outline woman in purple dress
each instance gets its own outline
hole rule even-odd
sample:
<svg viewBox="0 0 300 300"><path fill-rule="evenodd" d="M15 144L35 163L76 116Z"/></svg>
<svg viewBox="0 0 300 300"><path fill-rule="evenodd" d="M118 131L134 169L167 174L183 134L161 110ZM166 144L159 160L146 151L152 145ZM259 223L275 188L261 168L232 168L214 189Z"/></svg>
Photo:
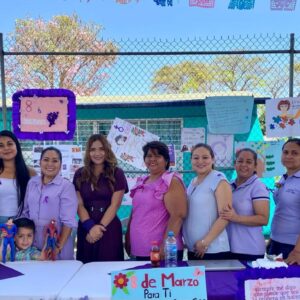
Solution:
<svg viewBox="0 0 300 300"><path fill-rule="evenodd" d="M87 143L84 161L84 166L75 173L74 182L77 192L79 204L78 209L79 221L77 237L77 259L84 263L96 261L120 261L124 259L122 236L122 226L120 221L116 214L121 204L123 196L128 190L127 182L123 171L117 167L117 160L107 139L102 134L94 134L89 139Z"/></svg>

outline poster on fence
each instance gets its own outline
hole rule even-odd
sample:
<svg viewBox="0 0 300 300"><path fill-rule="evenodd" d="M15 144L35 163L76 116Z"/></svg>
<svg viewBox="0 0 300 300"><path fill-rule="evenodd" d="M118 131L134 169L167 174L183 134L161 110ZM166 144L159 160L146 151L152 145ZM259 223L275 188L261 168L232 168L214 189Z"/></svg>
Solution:
<svg viewBox="0 0 300 300"><path fill-rule="evenodd" d="M232 135L222 135L208 134L207 137L207 142L211 147L214 153L215 157L215 166L218 167L232 167L233 163L233 144L234 136Z"/></svg>
<svg viewBox="0 0 300 300"><path fill-rule="evenodd" d="M266 100L266 135L269 137L279 137L300 136L300 97L295 98L286 98L272 99Z"/></svg>
<svg viewBox="0 0 300 300"><path fill-rule="evenodd" d="M205 104L206 112L208 123L208 132L215 134L238 134L249 133L251 126L251 119L254 101L253 97L249 96L219 96L217 97L207 97L205 100Z"/></svg>
<svg viewBox="0 0 300 300"><path fill-rule="evenodd" d="M285 168L279 163L281 155L282 148L284 141L269 141L271 142L258 141L254 142L250 141L243 142L235 142L235 154L239 150L243 148L248 148L252 149L256 152L258 156L257 167L257 177L266 177L268 178L281 175L281 174L285 173Z"/></svg>
<svg viewBox="0 0 300 300"><path fill-rule="evenodd" d="M33 160L33 166L37 173L40 174L40 157L43 149L48 147L53 146L61 151L62 155L62 159L61 174L63 177L68 178L72 182L76 170L83 166L83 157L82 150L81 146L73 145L40 145L36 146L33 146L32 158Z"/></svg>
<svg viewBox="0 0 300 300"><path fill-rule="evenodd" d="M142 147L148 142L156 140L160 140L158 136L149 132L126 121L116 117L110 129L107 139L111 143L113 151L118 159L135 167L141 170L146 170L146 167L144 163Z"/></svg>
<svg viewBox="0 0 300 300"><path fill-rule="evenodd" d="M205 143L205 128L182 128L181 133L181 152L191 152L192 147L197 144L200 143Z"/></svg>

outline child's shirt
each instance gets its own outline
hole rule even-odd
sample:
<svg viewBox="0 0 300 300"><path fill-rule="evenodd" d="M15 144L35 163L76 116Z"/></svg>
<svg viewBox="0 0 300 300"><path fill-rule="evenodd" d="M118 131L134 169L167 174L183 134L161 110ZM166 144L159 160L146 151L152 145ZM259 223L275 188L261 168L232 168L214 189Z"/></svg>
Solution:
<svg viewBox="0 0 300 300"><path fill-rule="evenodd" d="M37 260L39 259L41 255L41 251L36 248L37 247L32 246L24 250L19 250L17 249L15 256L15 261L22 261L33 260Z"/></svg>

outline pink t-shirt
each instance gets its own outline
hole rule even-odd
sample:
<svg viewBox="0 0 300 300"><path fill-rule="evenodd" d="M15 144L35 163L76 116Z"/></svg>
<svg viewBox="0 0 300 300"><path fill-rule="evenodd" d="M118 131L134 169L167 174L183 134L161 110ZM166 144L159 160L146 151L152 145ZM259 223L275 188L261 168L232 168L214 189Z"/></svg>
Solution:
<svg viewBox="0 0 300 300"><path fill-rule="evenodd" d="M160 245L163 240L169 218L169 214L164 203L164 195L169 189L173 176L177 177L181 181L184 186L179 174L172 172L166 171L162 176L155 181L150 183L145 183L148 177L149 176L144 176L137 179L137 183L133 188L130 195L133 199L132 204L133 208L132 213L132 217L130 228L131 254L135 256L150 256L151 241L157 241ZM177 237L177 244L178 250L182 250L183 248L182 236L180 232Z"/></svg>

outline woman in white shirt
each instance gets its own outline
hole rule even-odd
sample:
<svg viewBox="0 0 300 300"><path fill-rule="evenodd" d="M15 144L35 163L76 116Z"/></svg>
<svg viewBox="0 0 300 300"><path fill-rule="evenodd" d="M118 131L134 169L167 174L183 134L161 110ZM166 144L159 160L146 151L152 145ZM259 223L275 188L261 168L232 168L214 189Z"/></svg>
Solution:
<svg viewBox="0 0 300 300"><path fill-rule="evenodd" d="M24 200L27 184L31 176L33 176L37 173L32 169L27 167L24 160L19 141L13 133L7 130L0 131L0 223L5 223L9 217L15 217L21 214L24 204Z"/></svg>

